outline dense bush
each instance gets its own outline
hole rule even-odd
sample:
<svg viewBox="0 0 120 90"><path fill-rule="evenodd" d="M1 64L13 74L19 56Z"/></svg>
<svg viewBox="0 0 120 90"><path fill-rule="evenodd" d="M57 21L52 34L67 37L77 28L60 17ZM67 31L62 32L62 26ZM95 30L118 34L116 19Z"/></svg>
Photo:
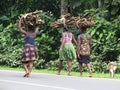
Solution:
<svg viewBox="0 0 120 90"><path fill-rule="evenodd" d="M117 31L118 33L119 28L118 24L120 23L117 20L119 20L120 18L116 18L118 19L114 21L113 20L109 21L107 20L106 16L108 15L108 11L106 10L107 11L103 10L99 11L99 14L98 12L97 14L98 10L94 10L92 9L90 10L86 10L85 13L87 14L91 14L89 15L93 16L95 22L95 26L92 28L88 29L88 31L92 37L93 44L92 51L92 56L91 56L93 61L103 61L101 62L108 61L117 61L117 57L119 56L120 51L119 47L120 49L120 41L118 37L116 35ZM114 22L116 23L113 23Z"/></svg>

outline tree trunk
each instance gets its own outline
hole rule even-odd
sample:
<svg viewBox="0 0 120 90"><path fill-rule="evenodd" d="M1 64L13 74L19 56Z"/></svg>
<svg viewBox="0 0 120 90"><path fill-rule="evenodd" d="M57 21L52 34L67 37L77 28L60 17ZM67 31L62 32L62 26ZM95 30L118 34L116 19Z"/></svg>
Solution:
<svg viewBox="0 0 120 90"><path fill-rule="evenodd" d="M98 0L98 7L100 8L102 4L102 0Z"/></svg>
<svg viewBox="0 0 120 90"><path fill-rule="evenodd" d="M61 0L61 15L67 14L68 12L68 4L67 0Z"/></svg>

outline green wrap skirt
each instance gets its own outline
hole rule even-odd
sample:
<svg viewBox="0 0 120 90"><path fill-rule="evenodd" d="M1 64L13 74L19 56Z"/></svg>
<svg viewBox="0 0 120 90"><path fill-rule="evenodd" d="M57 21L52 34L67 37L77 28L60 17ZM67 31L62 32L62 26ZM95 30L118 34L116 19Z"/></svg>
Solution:
<svg viewBox="0 0 120 90"><path fill-rule="evenodd" d="M72 43L68 44L65 44L62 50L59 54L59 60L68 60L66 59L75 60L76 58L76 52L74 47Z"/></svg>

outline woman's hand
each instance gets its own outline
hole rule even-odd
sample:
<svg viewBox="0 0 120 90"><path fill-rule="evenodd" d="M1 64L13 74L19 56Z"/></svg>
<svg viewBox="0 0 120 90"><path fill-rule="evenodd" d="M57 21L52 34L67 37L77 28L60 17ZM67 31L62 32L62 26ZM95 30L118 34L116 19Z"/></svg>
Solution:
<svg viewBox="0 0 120 90"><path fill-rule="evenodd" d="M62 49L61 47L59 50L59 54L62 50Z"/></svg>
<svg viewBox="0 0 120 90"><path fill-rule="evenodd" d="M80 55L78 53L77 58L79 61L80 59Z"/></svg>
<svg viewBox="0 0 120 90"><path fill-rule="evenodd" d="M22 17L20 17L18 21L20 24L22 21Z"/></svg>
<svg viewBox="0 0 120 90"><path fill-rule="evenodd" d="M22 18L19 18L18 23L18 27L21 33L23 33L25 36L27 33L22 27Z"/></svg>

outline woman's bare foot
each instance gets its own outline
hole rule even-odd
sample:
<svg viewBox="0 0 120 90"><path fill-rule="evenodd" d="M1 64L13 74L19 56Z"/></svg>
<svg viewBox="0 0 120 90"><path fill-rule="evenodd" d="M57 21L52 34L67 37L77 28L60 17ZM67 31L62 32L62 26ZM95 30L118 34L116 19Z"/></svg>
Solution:
<svg viewBox="0 0 120 90"><path fill-rule="evenodd" d="M55 73L58 75L60 75L60 72Z"/></svg>
<svg viewBox="0 0 120 90"><path fill-rule="evenodd" d="M71 76L71 73L68 73L68 76Z"/></svg>
<svg viewBox="0 0 120 90"><path fill-rule="evenodd" d="M80 77L82 77L82 74L80 74Z"/></svg>
<svg viewBox="0 0 120 90"><path fill-rule="evenodd" d="M92 72L90 72L89 75L89 77L92 77Z"/></svg>
<svg viewBox="0 0 120 90"><path fill-rule="evenodd" d="M25 77L29 77L29 73L27 73L23 76Z"/></svg>

